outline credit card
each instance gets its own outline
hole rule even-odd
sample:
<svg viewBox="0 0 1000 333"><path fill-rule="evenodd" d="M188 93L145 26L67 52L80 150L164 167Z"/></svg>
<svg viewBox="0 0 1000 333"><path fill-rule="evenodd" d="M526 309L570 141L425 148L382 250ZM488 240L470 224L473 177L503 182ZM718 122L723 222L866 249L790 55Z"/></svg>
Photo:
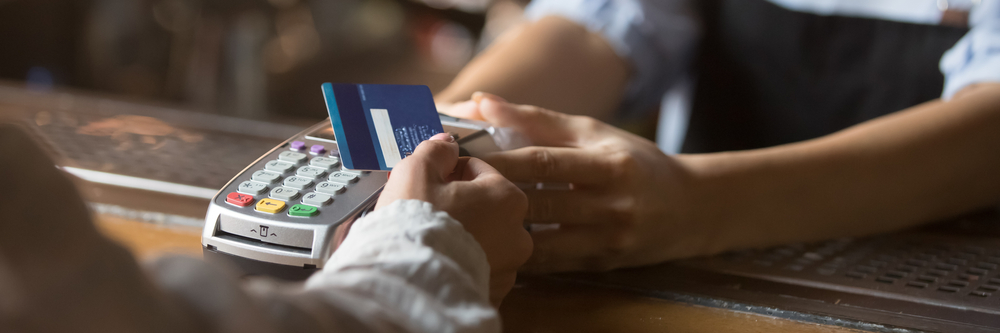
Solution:
<svg viewBox="0 0 1000 333"><path fill-rule="evenodd" d="M348 169L361 170L391 170L401 160L412 153L418 144L443 130L430 89L422 85L346 84L323 83L322 89L343 165Z"/></svg>

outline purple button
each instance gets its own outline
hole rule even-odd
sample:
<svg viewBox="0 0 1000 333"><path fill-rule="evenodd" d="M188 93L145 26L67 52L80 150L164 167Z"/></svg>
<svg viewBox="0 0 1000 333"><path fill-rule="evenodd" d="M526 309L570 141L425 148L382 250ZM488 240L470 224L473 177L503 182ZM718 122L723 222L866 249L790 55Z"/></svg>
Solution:
<svg viewBox="0 0 1000 333"><path fill-rule="evenodd" d="M290 146L290 149L298 151L303 149L305 147L305 143L302 141L293 141Z"/></svg>
<svg viewBox="0 0 1000 333"><path fill-rule="evenodd" d="M322 145L314 145L310 147L310 152L314 154L321 154L325 152L326 151L324 146Z"/></svg>

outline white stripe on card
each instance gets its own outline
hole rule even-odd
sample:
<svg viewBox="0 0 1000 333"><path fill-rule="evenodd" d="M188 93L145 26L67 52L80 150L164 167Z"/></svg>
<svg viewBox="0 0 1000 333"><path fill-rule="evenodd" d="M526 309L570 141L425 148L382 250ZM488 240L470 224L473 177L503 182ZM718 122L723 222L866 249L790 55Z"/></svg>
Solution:
<svg viewBox="0 0 1000 333"><path fill-rule="evenodd" d="M371 115L379 142L386 167L391 168L395 166L401 159L399 149L390 121L388 113L386 109L370 109Z"/></svg>

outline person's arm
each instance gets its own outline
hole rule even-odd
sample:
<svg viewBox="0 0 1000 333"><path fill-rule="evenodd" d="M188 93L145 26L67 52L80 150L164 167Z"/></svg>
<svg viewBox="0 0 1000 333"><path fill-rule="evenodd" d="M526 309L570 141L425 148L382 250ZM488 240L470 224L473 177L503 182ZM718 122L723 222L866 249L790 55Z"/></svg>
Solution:
<svg viewBox="0 0 1000 333"><path fill-rule="evenodd" d="M499 317L494 307L511 288L516 271L531 252L530 238L521 225L526 204L525 196L495 170L477 159L458 158L458 146L444 134L418 146L416 151L397 166L374 212L355 223L350 233L323 269L302 286L265 279L238 280L221 266L186 257L168 257L150 264L145 273L124 248L102 236L89 221L89 213L65 174L61 173L24 131L15 126L0 123L0 156L17 157L0 159L0 173L18 176L8 179L7 190L15 194L0 200L1 219L0 248L0 331L67 332L500 332Z"/></svg>
<svg viewBox="0 0 1000 333"><path fill-rule="evenodd" d="M968 88L949 102L932 101L813 140L758 150L697 155L666 156L651 142L587 117L570 116L530 106L511 105L487 94L477 105L482 117L496 125L516 128L539 146L498 153L485 159L514 182L568 182L574 185L571 191L528 190L529 205L528 222L559 224L558 228L534 232L535 252L525 270L540 272L576 270L600 270L657 263L667 260L745 248L884 232L927 222L1000 201L1000 84L982 84Z"/></svg>
<svg viewBox="0 0 1000 333"><path fill-rule="evenodd" d="M942 98L906 109L815 140L767 149L692 157L692 163L701 173L703 196L726 191L724 206L701 219L716 221L726 228L708 251L719 251L727 248L771 245L785 242L821 239L827 235L854 236L898 229L964 212L970 209L1000 202L1000 126L1000 5L991 2L975 8L970 19L972 29L941 57L940 68L945 78ZM754 191L748 188L765 185Z"/></svg>
<svg viewBox="0 0 1000 333"><path fill-rule="evenodd" d="M416 200L397 200L356 221L349 235L321 270L309 278L304 285L284 283L269 279L253 278L239 281L216 265L192 258L174 256L160 259L146 266L150 279L163 295L175 300L178 308L184 309L201 324L201 331L209 332L500 332L500 318L490 302L490 269L486 255L472 235L465 231L460 223L427 202ZM142 303L144 299L122 296L126 301Z"/></svg>
<svg viewBox="0 0 1000 333"><path fill-rule="evenodd" d="M949 102L932 101L813 140L765 149L741 152L683 156L697 183L692 192L698 210L687 219L709 223L718 231L717 238L706 243L705 253L712 253L735 248L755 247L844 236L858 236L895 230L955 215L979 207L1000 203L1000 84L980 84L966 89Z"/></svg>
<svg viewBox="0 0 1000 333"><path fill-rule="evenodd" d="M499 95L518 103L535 105L605 119L616 110L624 94L630 69L627 63L619 57L601 36L570 20L557 16L548 16L537 21L525 24L506 33L464 68L446 89L436 95L438 103L452 103L468 100L473 92L483 91Z"/></svg>
<svg viewBox="0 0 1000 333"><path fill-rule="evenodd" d="M614 115L627 117L654 109L665 91L682 76L692 55L699 32L698 21L689 0L535 0L526 8L525 17L529 22L506 33L462 70L450 85L436 96L439 103L444 104L468 100L473 92L482 91L502 96L515 103L535 105L572 114L585 115L607 120Z"/></svg>

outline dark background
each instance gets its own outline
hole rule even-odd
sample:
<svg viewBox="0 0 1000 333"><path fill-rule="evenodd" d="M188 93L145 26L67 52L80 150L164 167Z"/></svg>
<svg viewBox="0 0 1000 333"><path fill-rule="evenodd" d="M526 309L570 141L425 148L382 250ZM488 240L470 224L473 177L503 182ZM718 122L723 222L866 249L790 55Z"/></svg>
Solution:
<svg viewBox="0 0 1000 333"><path fill-rule="evenodd" d="M469 59L497 35L518 20L526 0L13 0L0 0L0 80L23 84L34 90L69 89L166 104L190 110L272 121L312 121L326 117L319 86L323 82L423 84L440 91Z"/></svg>

